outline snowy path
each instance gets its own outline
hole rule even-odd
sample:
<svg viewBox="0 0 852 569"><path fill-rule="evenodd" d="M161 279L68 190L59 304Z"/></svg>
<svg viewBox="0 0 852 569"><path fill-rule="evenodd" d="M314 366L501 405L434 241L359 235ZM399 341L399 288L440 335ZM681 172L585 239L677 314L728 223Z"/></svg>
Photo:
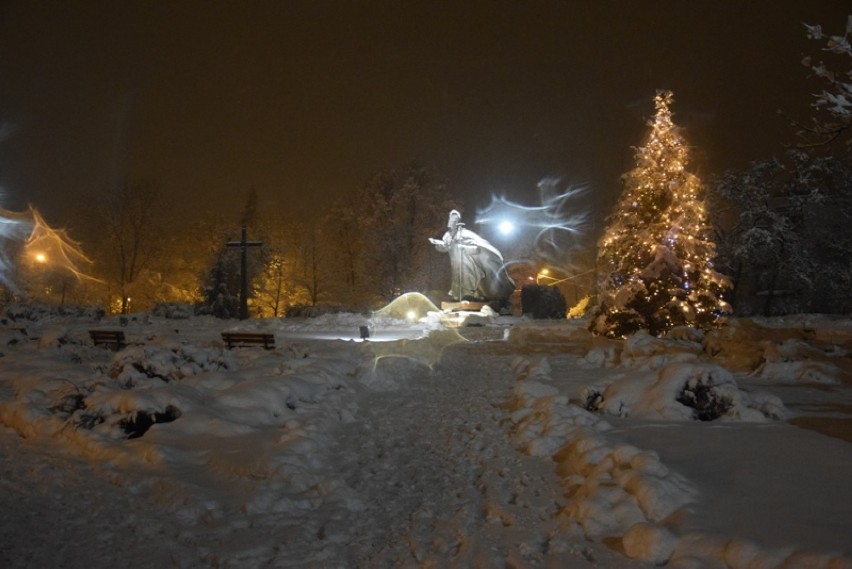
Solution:
<svg viewBox="0 0 852 569"><path fill-rule="evenodd" d="M546 566L581 567L601 563L607 567L639 566L599 545L568 539L555 519L565 502L552 463L518 453L510 444L508 412L503 404L509 397L515 377L509 368L507 358L483 355L481 346L465 345L450 349L430 376L426 370L418 377L407 377L399 390L365 394L357 421L343 430L340 442L341 461L346 481L364 503L365 510L338 530L349 533L347 561L360 567L539 567Z"/></svg>
<svg viewBox="0 0 852 569"><path fill-rule="evenodd" d="M96 569L102 567L364 567L643 567L604 546L564 530L556 517L566 502L552 462L520 453L511 446L508 401L517 378L500 343L477 342L450 346L434 369L400 358L382 360L391 383L370 388L354 383L335 393L331 408L347 409L347 420L317 421L308 410L306 428L295 428L301 449L291 456L282 437L277 447L281 460L293 464L275 476L270 469L211 470L208 451L189 452L198 442L231 453L229 439L187 439L184 444L173 429L193 424L187 416L133 441L116 441L114 460L102 464L48 439L34 444L6 428L0 435L0 567L55 567ZM281 355L246 351L243 373L248 378L282 367ZM254 431L249 457L264 461L268 441L281 438L281 427L273 426ZM140 460L149 444L165 445L164 463ZM294 379L270 375L257 385L291 385ZM253 417L250 406L232 409L237 417ZM347 343L332 350L353 350L356 346Z"/></svg>

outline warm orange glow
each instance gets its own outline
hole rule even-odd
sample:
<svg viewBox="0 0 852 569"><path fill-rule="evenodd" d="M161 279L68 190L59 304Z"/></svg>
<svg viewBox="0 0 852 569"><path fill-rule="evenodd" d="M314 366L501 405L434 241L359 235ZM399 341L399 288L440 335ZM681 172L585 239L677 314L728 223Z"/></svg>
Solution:
<svg viewBox="0 0 852 569"><path fill-rule="evenodd" d="M599 266L606 267L607 273L602 281L602 299L595 316L594 330L615 337L623 337L644 327L654 334L662 333L676 325L687 325L708 328L729 310L721 295L727 286L726 279L711 269L711 261L715 254L712 232L706 217L705 206L701 200L702 188L700 179L686 170L689 148L672 120L670 108L673 98L671 92L663 91L655 97L656 117L649 125L652 129L645 145L635 150L636 167L624 175L624 190L619 204L611 217L599 250Z"/></svg>
<svg viewBox="0 0 852 569"><path fill-rule="evenodd" d="M68 272L80 279L97 280L83 272L82 266L91 264L91 260L84 254L79 244L71 239L64 230L51 228L45 221L38 211L31 207L28 213L32 220L32 230L25 244L25 249L36 263L43 264L50 264L51 268Z"/></svg>

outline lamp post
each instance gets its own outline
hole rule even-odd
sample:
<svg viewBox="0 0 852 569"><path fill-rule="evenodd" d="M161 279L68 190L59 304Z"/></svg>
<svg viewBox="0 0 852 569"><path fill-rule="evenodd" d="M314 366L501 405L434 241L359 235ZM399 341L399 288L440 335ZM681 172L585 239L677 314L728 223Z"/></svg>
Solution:
<svg viewBox="0 0 852 569"><path fill-rule="evenodd" d="M575 275L571 275L560 279L558 279L550 275L550 268L542 268L536 275L535 281L538 286L540 283L541 279L546 279L550 281L546 286L554 286L571 281L579 277L595 272L594 268ZM574 283L574 291L575 301L579 299L579 291L576 283Z"/></svg>

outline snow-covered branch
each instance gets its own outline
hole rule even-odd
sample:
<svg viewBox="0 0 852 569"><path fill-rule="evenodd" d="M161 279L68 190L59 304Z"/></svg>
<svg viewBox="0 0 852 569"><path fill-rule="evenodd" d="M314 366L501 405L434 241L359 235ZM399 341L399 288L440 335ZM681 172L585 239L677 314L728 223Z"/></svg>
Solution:
<svg viewBox="0 0 852 569"><path fill-rule="evenodd" d="M832 67L821 61L815 62L811 56L806 56L802 63L813 71L814 75L824 81L825 86L821 92L814 94L815 100L812 105L818 112L827 113L826 117L813 117L810 125L803 125L794 120L793 124L800 129L798 133L806 142L801 146L811 147L825 145L832 143L852 127L852 67L840 72L837 67L844 64L838 63ZM805 24L808 38L825 41L824 51L842 58L845 55L852 58L852 46L849 39L852 34L852 14L847 19L845 35L826 35L820 26ZM852 146L852 136L845 143Z"/></svg>

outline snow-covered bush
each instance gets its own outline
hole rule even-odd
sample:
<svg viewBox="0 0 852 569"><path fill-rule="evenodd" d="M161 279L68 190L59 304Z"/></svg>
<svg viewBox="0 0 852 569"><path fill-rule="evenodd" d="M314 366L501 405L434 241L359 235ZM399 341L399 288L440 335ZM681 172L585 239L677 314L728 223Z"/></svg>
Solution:
<svg viewBox="0 0 852 569"><path fill-rule="evenodd" d="M728 389L720 389L714 377L710 376L706 379L701 377L689 379L676 399L680 403L693 409L693 418L703 421L711 421L719 418L727 414L734 404L732 395Z"/></svg>
<svg viewBox="0 0 852 569"><path fill-rule="evenodd" d="M820 332L825 338L817 338L815 330L799 322L776 321L772 319L765 322L781 322L783 326L764 326L752 320L733 320L729 326L709 332L702 342L704 351L716 363L733 372L750 372L756 377L774 381L789 382L841 383L852 383L852 371L845 357L849 351L842 346L847 340L843 330L832 333Z"/></svg>
<svg viewBox="0 0 852 569"><path fill-rule="evenodd" d="M345 307L337 305L293 305L286 308L285 313L285 318L314 318L328 314L339 314L353 312Z"/></svg>
<svg viewBox="0 0 852 569"><path fill-rule="evenodd" d="M154 316L170 319L187 319L194 315L194 309L191 304L183 302L162 302L154 305L151 312Z"/></svg>
<svg viewBox="0 0 852 569"><path fill-rule="evenodd" d="M668 333L665 338L657 338L644 331L637 332L625 340L621 355L621 365L638 368L657 369L671 362L695 361L700 359L702 355L702 348L700 343L690 339L677 339L701 337L698 335L691 335L682 333L684 327L679 327L673 332Z"/></svg>
<svg viewBox="0 0 852 569"><path fill-rule="evenodd" d="M71 317L99 321L105 316L105 311L102 307L98 306L55 305L36 303L10 303L3 309L3 319L14 322L21 321L37 321L59 317Z"/></svg>
<svg viewBox="0 0 852 569"><path fill-rule="evenodd" d="M138 438L145 434L154 424L172 422L181 416L181 411L176 407L172 405L167 405L163 411L157 411L149 412L140 410L119 421L118 426L126 433L128 439Z"/></svg>
<svg viewBox="0 0 852 569"><path fill-rule="evenodd" d="M131 388L141 381L156 379L168 382L209 371L237 369L237 365L233 357L228 351L217 348L207 348L188 345L173 344L167 345L131 346L119 352L114 356L107 374L125 388Z"/></svg>
<svg viewBox="0 0 852 569"><path fill-rule="evenodd" d="M532 285L524 285L521 291L521 303L524 314L528 314L537 319L565 319L567 312L567 307L565 299L560 290L554 286Z"/></svg>
<svg viewBox="0 0 852 569"><path fill-rule="evenodd" d="M779 398L766 393L748 393L741 390L730 372L714 363L671 363L652 373L639 373L618 379L606 385L597 384L584 386L578 392L579 399L586 409L616 416L674 420L695 420L708 421L717 419L756 422L782 419L786 414L783 404Z"/></svg>

